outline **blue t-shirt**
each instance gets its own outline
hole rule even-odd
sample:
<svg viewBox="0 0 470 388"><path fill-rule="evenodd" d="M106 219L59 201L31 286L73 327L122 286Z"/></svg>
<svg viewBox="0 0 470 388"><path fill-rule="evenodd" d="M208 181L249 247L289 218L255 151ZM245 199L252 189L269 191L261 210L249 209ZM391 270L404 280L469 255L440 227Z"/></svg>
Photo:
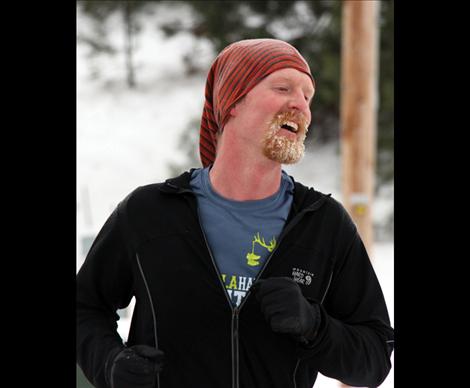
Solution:
<svg viewBox="0 0 470 388"><path fill-rule="evenodd" d="M259 200L237 201L225 198L214 191L209 178L209 167L202 169L195 169L192 174L190 184L197 198L199 214L202 226L211 251L228 293L234 305L238 306L264 263L276 246L278 237L282 230L287 219L292 202L294 185L292 180L283 170L279 191L272 196Z"/></svg>

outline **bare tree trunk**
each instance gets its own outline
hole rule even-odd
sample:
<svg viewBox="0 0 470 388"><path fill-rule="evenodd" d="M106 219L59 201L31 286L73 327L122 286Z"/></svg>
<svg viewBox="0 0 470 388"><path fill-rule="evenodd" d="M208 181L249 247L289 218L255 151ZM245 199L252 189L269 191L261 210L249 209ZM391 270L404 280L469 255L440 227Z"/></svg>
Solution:
<svg viewBox="0 0 470 388"><path fill-rule="evenodd" d="M125 37L125 54L126 66L127 80L127 84L129 88L136 88L135 71L133 61L133 43L134 33L132 15L131 2L126 0L125 4L124 11Z"/></svg>

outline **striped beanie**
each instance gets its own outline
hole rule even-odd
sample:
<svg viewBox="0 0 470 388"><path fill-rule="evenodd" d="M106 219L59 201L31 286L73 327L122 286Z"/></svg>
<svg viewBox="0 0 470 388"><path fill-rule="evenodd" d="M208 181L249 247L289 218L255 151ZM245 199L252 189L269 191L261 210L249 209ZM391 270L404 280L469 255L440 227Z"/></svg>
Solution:
<svg viewBox="0 0 470 388"><path fill-rule="evenodd" d="M204 167L213 163L215 159L217 141L216 134L222 131L230 116L229 112L233 106L266 76L278 70L286 68L293 68L309 75L315 87L315 82L306 61L296 49L288 43L280 40L272 39L249 39L232 43L221 52L214 61L209 71L205 88L205 100L201 122L199 144L201 161Z"/></svg>

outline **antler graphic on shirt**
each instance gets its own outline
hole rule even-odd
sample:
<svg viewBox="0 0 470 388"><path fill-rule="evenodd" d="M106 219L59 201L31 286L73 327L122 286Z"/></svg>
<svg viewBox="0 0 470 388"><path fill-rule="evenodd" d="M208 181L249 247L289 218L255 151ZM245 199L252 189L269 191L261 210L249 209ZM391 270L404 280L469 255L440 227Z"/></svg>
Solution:
<svg viewBox="0 0 470 388"><path fill-rule="evenodd" d="M268 244L266 244L265 239L260 237L259 232L254 237L254 243L258 243L260 245L264 247L270 252L272 252L274 249L276 245L276 241L275 238L271 239L268 246Z"/></svg>
<svg viewBox="0 0 470 388"><path fill-rule="evenodd" d="M265 248L270 252L272 252L276 246L276 242L275 238L271 239L269 243L270 244L266 244L265 239L260 237L259 232L254 236L254 238L252 242L252 252L249 252L246 256L247 260L248 258L247 264L251 266L256 266L260 264L259 260L262 256L254 254L254 247L255 243L257 243Z"/></svg>

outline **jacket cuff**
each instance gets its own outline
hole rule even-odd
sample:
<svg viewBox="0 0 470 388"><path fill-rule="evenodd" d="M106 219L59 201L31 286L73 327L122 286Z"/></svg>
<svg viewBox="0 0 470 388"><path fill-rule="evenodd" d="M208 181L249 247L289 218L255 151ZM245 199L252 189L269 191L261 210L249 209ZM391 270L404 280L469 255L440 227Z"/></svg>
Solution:
<svg viewBox="0 0 470 388"><path fill-rule="evenodd" d="M318 345L322 340L327 330L328 315L327 314L323 307L319 304L310 300L309 300L319 317L319 321L316 328L312 330L313 332L309 339L308 337L306 342L300 343L297 346L297 353L300 358L305 358L310 356L314 354Z"/></svg>

